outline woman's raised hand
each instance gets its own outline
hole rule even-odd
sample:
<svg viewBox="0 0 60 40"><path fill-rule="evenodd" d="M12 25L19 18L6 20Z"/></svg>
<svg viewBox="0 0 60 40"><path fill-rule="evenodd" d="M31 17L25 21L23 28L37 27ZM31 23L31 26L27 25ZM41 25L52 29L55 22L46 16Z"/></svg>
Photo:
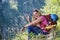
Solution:
<svg viewBox="0 0 60 40"><path fill-rule="evenodd" d="M30 21L30 17L28 16L27 15L26 19L29 23Z"/></svg>

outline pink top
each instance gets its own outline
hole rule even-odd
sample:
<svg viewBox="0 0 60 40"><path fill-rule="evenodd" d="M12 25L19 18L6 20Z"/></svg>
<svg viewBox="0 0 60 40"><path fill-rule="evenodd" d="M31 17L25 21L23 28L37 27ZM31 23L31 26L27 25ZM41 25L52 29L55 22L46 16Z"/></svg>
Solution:
<svg viewBox="0 0 60 40"><path fill-rule="evenodd" d="M40 16L40 19L43 21L39 23L41 24L39 24L41 29L42 29L43 32L48 32L46 31L48 30L44 29L48 24L48 22L44 16Z"/></svg>

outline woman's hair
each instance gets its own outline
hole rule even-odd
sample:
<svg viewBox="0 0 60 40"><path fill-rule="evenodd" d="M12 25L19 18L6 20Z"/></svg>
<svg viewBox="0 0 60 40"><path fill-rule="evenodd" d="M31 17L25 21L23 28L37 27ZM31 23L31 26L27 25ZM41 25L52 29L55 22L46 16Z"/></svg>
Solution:
<svg viewBox="0 0 60 40"><path fill-rule="evenodd" d="M33 12L40 12L38 10L34 10Z"/></svg>
<svg viewBox="0 0 60 40"><path fill-rule="evenodd" d="M33 12L38 12L41 16L41 12L40 11L36 9L37 10L33 10ZM32 21L36 20L36 18L32 17Z"/></svg>
<svg viewBox="0 0 60 40"><path fill-rule="evenodd" d="M36 9L37 10L33 10L33 12L39 12L41 15L41 11L40 11Z"/></svg>

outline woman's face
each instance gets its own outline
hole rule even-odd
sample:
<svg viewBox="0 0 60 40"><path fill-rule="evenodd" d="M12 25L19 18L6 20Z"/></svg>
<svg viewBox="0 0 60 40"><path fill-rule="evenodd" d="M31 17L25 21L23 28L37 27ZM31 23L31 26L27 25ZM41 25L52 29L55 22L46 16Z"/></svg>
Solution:
<svg viewBox="0 0 60 40"><path fill-rule="evenodd" d="M34 18L38 18L40 16L39 12L33 12L33 16Z"/></svg>

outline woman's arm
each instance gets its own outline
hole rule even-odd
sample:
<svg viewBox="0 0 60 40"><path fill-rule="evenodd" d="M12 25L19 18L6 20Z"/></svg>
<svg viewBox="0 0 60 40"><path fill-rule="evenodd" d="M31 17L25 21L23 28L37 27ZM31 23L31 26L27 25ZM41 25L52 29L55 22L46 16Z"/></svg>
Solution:
<svg viewBox="0 0 60 40"><path fill-rule="evenodd" d="M23 27L27 27L31 25L35 25L39 24L42 20L39 18L38 19L34 21L29 23L30 24L28 24Z"/></svg>
<svg viewBox="0 0 60 40"><path fill-rule="evenodd" d="M28 23L32 22L30 20L30 16L27 16L26 19L28 22Z"/></svg>
<svg viewBox="0 0 60 40"><path fill-rule="evenodd" d="M20 32L21 32L26 28L31 25L36 25L42 21L39 17L38 19L34 21L29 23L30 24L27 24L23 27L21 28Z"/></svg>

